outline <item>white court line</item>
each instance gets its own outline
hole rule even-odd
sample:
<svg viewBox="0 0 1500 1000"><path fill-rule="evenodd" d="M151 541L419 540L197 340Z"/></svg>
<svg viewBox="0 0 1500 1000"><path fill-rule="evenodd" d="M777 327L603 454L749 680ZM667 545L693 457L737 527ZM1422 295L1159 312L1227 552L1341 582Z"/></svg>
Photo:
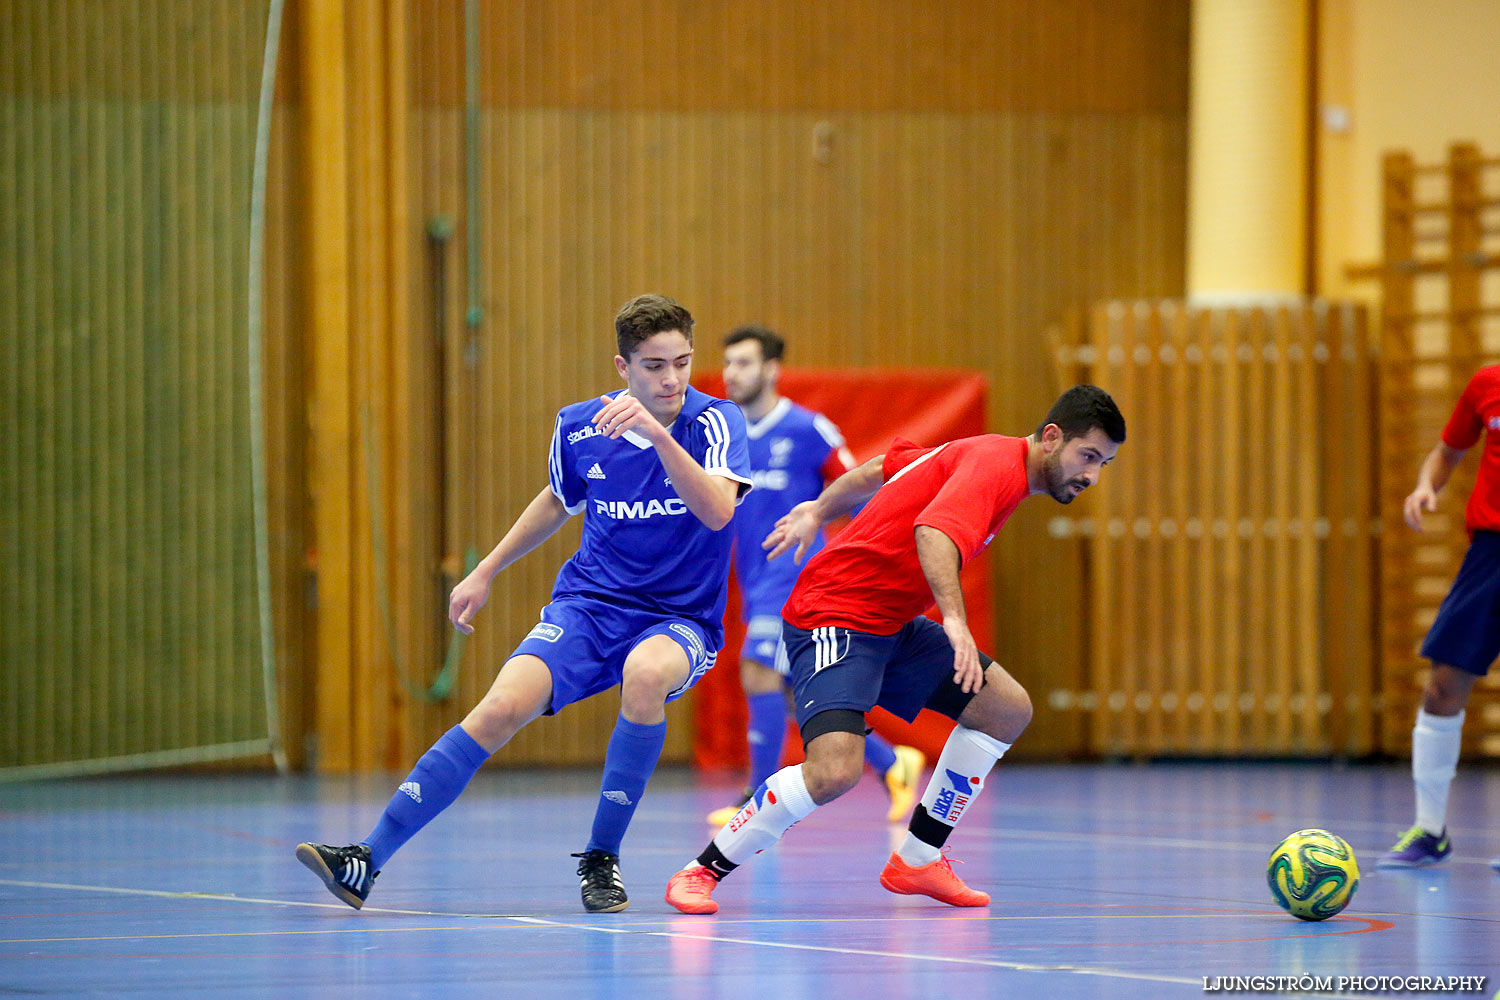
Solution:
<svg viewBox="0 0 1500 1000"><path fill-rule="evenodd" d="M602 933L627 934L768 948L996 968L1010 971L1059 972L1106 978L1192 985L1201 985L1201 979L1090 966L1021 963L982 958L873 950L766 941L670 931L652 931L603 926L517 915L495 914L464 914L371 907L365 907L370 912L455 918L471 917L507 920L527 925ZM0 885L179 899L205 899L232 902L347 910L347 905L268 899L224 894L119 888L115 887L0 879ZM1358 1000L1350 994L1305 993L1300 995ZM816 919L798 918L784 921L757 921L761 923L818 923ZM301 933L294 929L256 934ZM412 930L437 930L442 928L408 928ZM134 935L129 938L149 938L153 935Z"/></svg>
<svg viewBox="0 0 1500 1000"><path fill-rule="evenodd" d="M352 909L345 904L259 898L231 894L153 890L4 879L0 879L0 885L88 892L97 892L161 898L201 899L295 907L327 909L345 911ZM366 907L361 911L405 915L453 918L477 918L526 920L531 919L517 915L503 914L457 913L449 911L428 911L373 907Z"/></svg>

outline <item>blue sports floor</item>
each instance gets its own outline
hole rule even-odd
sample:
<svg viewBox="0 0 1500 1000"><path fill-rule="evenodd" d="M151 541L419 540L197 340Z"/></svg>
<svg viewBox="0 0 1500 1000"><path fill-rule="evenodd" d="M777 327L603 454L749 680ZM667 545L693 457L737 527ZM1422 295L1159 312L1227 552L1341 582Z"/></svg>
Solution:
<svg viewBox="0 0 1500 1000"><path fill-rule="evenodd" d="M365 834L398 780L261 777L126 777L0 787L0 995L190 997L782 998L1201 997L1222 977L1488 976L1479 997L1500 991L1500 877L1486 862L1500 851L1500 769L1465 765L1455 783L1449 821L1456 855L1441 869L1381 872L1373 862L1410 820L1410 783L1406 767L1279 764L1030 765L1002 762L951 841L962 877L993 895L991 907L964 911L882 890L876 875L904 827L884 823L884 794L873 779L796 826L782 843L724 881L716 917L682 916L661 901L665 880L707 842L703 814L727 801L735 782L672 770L658 772L627 837L622 867L633 905L621 914L590 916L580 909L572 852L582 849L598 788L596 774L483 771L460 800L392 860L361 913L339 904L292 855L300 839L347 843ZM1271 903L1263 876L1267 852L1286 832L1323 826L1351 841L1362 861L1363 882L1346 914L1322 924L1298 922ZM1408 989L1287 989L1286 995L1422 995Z"/></svg>

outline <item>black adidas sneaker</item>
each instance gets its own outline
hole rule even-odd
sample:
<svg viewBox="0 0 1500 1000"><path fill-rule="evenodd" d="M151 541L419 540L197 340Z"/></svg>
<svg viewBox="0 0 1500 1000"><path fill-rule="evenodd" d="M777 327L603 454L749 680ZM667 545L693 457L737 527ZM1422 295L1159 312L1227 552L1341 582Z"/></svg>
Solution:
<svg viewBox="0 0 1500 1000"><path fill-rule="evenodd" d="M618 856L599 850L591 850L570 856L581 859L576 873L580 876L580 889L583 906L588 912L606 913L622 911L628 907L629 902L620 873Z"/></svg>
<svg viewBox="0 0 1500 1000"><path fill-rule="evenodd" d="M301 843L296 850L297 859L322 880L331 893L343 902L357 910L362 907L379 872L372 869L370 849L364 845L353 845L342 847L308 843Z"/></svg>

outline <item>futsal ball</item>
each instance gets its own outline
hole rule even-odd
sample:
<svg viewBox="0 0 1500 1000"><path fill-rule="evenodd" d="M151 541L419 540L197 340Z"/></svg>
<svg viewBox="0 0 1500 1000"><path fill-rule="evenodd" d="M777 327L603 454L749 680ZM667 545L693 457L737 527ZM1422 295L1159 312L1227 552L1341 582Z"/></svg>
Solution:
<svg viewBox="0 0 1500 1000"><path fill-rule="evenodd" d="M1273 899L1284 909L1302 920L1319 921L1336 915L1348 905L1359 885L1359 872L1356 858L1348 843L1338 836L1322 829L1304 829L1288 835L1271 853L1267 868L1267 879Z"/></svg>

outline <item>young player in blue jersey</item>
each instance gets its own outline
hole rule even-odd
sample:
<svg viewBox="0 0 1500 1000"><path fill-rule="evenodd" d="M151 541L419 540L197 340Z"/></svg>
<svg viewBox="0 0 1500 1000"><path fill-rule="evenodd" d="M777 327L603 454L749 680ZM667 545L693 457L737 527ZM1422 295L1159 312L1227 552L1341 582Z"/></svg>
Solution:
<svg viewBox="0 0 1500 1000"><path fill-rule="evenodd" d="M296 855L336 897L358 910L387 860L422 827L455 800L481 765L530 721L619 684L622 708L606 752L601 792L588 845L578 856L583 906L590 912L617 912L629 906L618 863L621 842L665 742L665 704L681 696L711 667L723 641L722 625L732 538L724 529L751 485L744 419L739 407L690 387L693 319L685 308L665 296L645 295L626 303L615 318L618 352L615 363L626 389L564 407L558 415L549 453L549 480L497 545L451 593L449 614L455 628L470 634L496 574L550 538L573 514L585 513L580 549L562 566L540 621L518 645L479 704L422 756L363 842L343 847L302 843Z"/></svg>
<svg viewBox="0 0 1500 1000"><path fill-rule="evenodd" d="M740 587L746 634L741 656L741 679L748 707L748 738L751 768L748 784L738 803L710 812L707 822L717 828L730 820L757 787L780 768L787 718L786 679L775 667L775 651L781 632L781 609L794 586L800 567L791 560L768 560L761 544L779 520L800 502L816 498L826 485L856 466L840 432L830 420L779 395L776 387L786 346L782 336L761 326L742 326L726 336L723 374L726 394L746 413L750 468L755 489L733 518L734 568ZM888 820L900 821L912 807L926 758L913 747L893 746L872 732L865 737L866 762L885 782L890 799ZM809 554L822 549L823 537L819 532Z"/></svg>

